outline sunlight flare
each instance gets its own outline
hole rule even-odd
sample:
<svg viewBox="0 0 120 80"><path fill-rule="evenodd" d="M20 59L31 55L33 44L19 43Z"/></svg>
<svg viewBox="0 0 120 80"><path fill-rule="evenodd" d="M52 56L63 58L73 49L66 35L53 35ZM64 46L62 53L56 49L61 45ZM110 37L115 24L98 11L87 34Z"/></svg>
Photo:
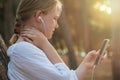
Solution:
<svg viewBox="0 0 120 80"><path fill-rule="evenodd" d="M94 6L95 9L100 11L101 12L106 12L107 14L111 14L112 12L112 10L110 6L109 5L111 4L105 3L97 2Z"/></svg>

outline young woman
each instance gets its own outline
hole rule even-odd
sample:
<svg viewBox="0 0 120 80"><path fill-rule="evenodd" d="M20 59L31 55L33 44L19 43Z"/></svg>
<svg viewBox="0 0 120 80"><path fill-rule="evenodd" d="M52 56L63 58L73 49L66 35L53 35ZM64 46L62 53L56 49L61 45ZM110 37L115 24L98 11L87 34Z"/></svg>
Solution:
<svg viewBox="0 0 120 80"><path fill-rule="evenodd" d="M56 28L58 28L57 24L57 20L59 17L62 10L62 5L60 1L58 0L21 0L17 10L15 26L13 38L12 36L11 41L13 44L8 48L7 53L10 58L10 61L8 65L8 76L10 80L83 80L85 75L86 75L87 71L93 67L95 60L97 56L97 52L96 51L92 51L88 53L88 54L76 70L71 70L65 65L63 61L57 53L57 52L54 48L49 42L48 39L49 39L53 36L52 35Z"/></svg>

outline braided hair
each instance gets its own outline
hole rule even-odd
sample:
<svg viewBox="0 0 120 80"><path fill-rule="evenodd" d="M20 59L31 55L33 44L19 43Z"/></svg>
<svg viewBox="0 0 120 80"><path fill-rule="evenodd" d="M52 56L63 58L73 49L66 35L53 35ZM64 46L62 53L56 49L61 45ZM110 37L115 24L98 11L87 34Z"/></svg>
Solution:
<svg viewBox="0 0 120 80"><path fill-rule="evenodd" d="M60 9L61 10L62 9L62 5L60 1L58 0L21 0L18 6L16 13L16 17L14 27L14 33L11 39L10 38L10 42L11 44L15 43L18 39L20 35L21 30L25 27L25 25L26 21L30 19L33 15L34 17L34 15L37 10L41 10L43 14L47 14L51 9L52 11L52 9L56 4Z"/></svg>

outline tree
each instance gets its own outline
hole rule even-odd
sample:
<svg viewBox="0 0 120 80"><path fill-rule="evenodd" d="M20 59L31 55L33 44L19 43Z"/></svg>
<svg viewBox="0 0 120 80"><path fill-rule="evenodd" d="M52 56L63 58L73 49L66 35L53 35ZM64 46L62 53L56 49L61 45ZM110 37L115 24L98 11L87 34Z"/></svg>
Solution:
<svg viewBox="0 0 120 80"><path fill-rule="evenodd" d="M120 9L117 7L120 7L119 5L120 1L118 0L112 0L112 11L113 9L112 18L112 25L113 29L112 27L113 33L113 38L112 36L113 45L112 43L113 51L112 64L113 76L113 80L120 80L120 40L119 42L120 38L120 18L118 18L120 13Z"/></svg>
<svg viewBox="0 0 120 80"><path fill-rule="evenodd" d="M9 40L11 37L13 33L14 28L13 30L14 26L13 28L15 18L15 14L17 3L18 5L19 0L4 0L3 4L4 6L3 10L4 9L3 15L4 19L3 20L4 25L3 30L4 34L3 32L3 36L7 45L9 45Z"/></svg>
<svg viewBox="0 0 120 80"><path fill-rule="evenodd" d="M83 15L82 13L83 17L83 21L84 29L83 28L84 32L84 48L86 53L90 51L90 36L89 38L90 33L88 21L88 7L87 9L88 5L87 7L88 3L87 5L87 0L83 0L82 3L83 3L82 6L83 8L82 9Z"/></svg>
<svg viewBox="0 0 120 80"><path fill-rule="evenodd" d="M59 20L59 25L61 26L61 30L63 34L62 34L64 38L66 44L68 48L68 54L70 67L72 69L76 69L77 65L76 58L75 60L75 55L73 47L73 43L72 38L70 34L71 34L68 28L68 25L65 17L65 13L63 11Z"/></svg>
<svg viewBox="0 0 120 80"><path fill-rule="evenodd" d="M13 16L14 18L13 11L13 6L12 8L13 4L13 0L5 0L4 3L4 27L3 28L4 32L3 36L6 42L6 44L9 44L9 40L11 35L12 35L13 31L13 18L14 20Z"/></svg>

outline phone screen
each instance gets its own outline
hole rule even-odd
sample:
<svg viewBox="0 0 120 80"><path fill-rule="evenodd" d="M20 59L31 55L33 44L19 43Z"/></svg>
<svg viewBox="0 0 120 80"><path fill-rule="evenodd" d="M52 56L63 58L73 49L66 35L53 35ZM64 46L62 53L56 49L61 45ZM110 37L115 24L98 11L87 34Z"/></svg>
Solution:
<svg viewBox="0 0 120 80"><path fill-rule="evenodd" d="M102 57L103 57L107 47L110 40L108 39L104 39L102 46L100 50L98 58L96 60L95 65L100 64Z"/></svg>

